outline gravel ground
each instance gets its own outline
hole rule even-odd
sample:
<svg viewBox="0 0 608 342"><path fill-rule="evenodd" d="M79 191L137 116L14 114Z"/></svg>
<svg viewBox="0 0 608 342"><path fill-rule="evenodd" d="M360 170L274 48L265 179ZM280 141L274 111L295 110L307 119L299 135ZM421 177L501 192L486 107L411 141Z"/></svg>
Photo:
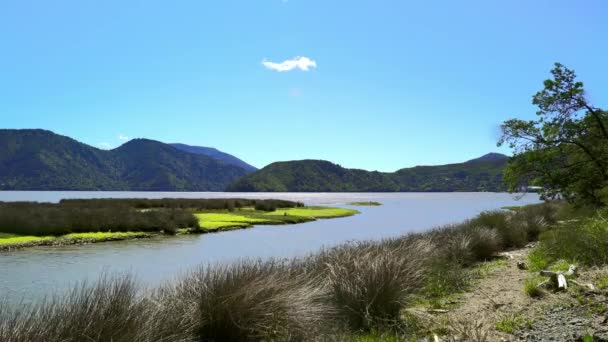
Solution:
<svg viewBox="0 0 608 342"><path fill-rule="evenodd" d="M450 321L464 320L478 323L483 331L483 338L450 338L454 340L493 341L608 341L608 289L592 291L573 284L566 292L554 292L546 289L542 298L535 299L528 297L523 290L525 280L531 273L517 268L517 263L526 261L530 248L510 252L514 259L509 259L506 265L480 281L470 292L463 295L460 303L445 316ZM608 273L608 267L601 268L581 268L577 281L582 284L593 284L597 275ZM508 316L521 318L522 324L511 334L499 331L496 323Z"/></svg>

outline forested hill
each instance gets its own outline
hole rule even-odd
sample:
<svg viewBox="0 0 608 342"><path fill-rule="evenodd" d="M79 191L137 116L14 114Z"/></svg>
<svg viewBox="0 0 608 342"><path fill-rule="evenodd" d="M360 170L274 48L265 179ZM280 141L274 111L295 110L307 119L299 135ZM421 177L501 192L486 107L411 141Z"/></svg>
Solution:
<svg viewBox="0 0 608 342"><path fill-rule="evenodd" d="M259 192L400 192L430 192L473 191L505 191L506 187L502 184L502 174L509 158L503 154L491 153L478 158L462 163L434 166L420 166L401 169L393 173L388 173L345 168L327 161L319 160L307 160L280 162L273 163L256 172L241 179L228 187L228 191Z"/></svg>
<svg viewBox="0 0 608 342"><path fill-rule="evenodd" d="M215 148L210 147L194 146L178 143L172 143L171 146L178 149L186 152L204 155L208 156L214 159L222 161L227 164L238 166L244 169L250 173L257 171L257 168L230 154L220 151Z"/></svg>
<svg viewBox="0 0 608 342"><path fill-rule="evenodd" d="M163 143L145 139L135 139L113 150L101 150L49 131L36 129L20 130L1 129L0 134L0 190L116 190L149 191L222 191L230 184L248 173L245 169L204 155L185 152Z"/></svg>

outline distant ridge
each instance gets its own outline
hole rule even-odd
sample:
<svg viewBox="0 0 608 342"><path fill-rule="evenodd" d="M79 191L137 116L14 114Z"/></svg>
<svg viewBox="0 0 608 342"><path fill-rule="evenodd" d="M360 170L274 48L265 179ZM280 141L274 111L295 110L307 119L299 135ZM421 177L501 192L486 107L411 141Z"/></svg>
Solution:
<svg viewBox="0 0 608 342"><path fill-rule="evenodd" d="M180 150L191 153L205 155L220 161L243 168L249 173L257 171L257 168L230 154L220 151L215 148L209 147L194 146L178 143L172 143L168 144Z"/></svg>
<svg viewBox="0 0 608 342"><path fill-rule="evenodd" d="M102 150L46 130L36 129L14 130L0 129L0 190L96 190L119 191L222 191L227 186L248 173L245 169L202 155L185 152L163 143L146 139L134 139L113 150Z"/></svg>
<svg viewBox="0 0 608 342"><path fill-rule="evenodd" d="M437 192L468 191L489 191L494 192L505 191L506 187L502 182L503 171L510 157L497 153L490 153L481 157L461 163L433 166L419 166L401 169L392 173L344 168L336 164L322 160L303 160L272 163L260 170L237 181L228 187L228 191L260 192Z"/></svg>
<svg viewBox="0 0 608 342"><path fill-rule="evenodd" d="M489 153L480 157L467 161L467 163L476 162L497 161L508 161L509 157L503 154L497 153Z"/></svg>

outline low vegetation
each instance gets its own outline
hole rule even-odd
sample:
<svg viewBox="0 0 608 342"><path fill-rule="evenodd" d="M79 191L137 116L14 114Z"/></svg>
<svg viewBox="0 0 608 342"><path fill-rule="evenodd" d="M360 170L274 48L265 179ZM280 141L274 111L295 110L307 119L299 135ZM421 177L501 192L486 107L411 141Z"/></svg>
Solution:
<svg viewBox="0 0 608 342"><path fill-rule="evenodd" d="M323 335L336 340L368 340L375 336L401 341L403 336L426 336L428 329L416 316L408 313L408 309L421 303L431 303L466 288L478 272L477 262L489 259L505 248L504 239L510 236L509 229L522 229L513 225L527 220L518 215L536 216L536 221L551 221L554 210L534 208L516 211L486 214L458 225L381 241L351 243L325 250L305 258L296 260L244 261L230 265L204 266L174 282L154 290L142 291L130 277L105 277L97 283L80 286L70 294L14 310L6 307L0 309L0 341L42 340L47 341L79 341L84 339L122 341L192 341L197 340L228 341L291 341L314 340ZM294 208L265 214L250 210L257 215L270 218L291 217L296 213L313 217L327 217L321 208ZM228 215L245 217L243 212L223 213L214 219L226 220ZM504 330L522 323L518 318L504 323ZM530 237L536 228L526 224L524 237Z"/></svg>
<svg viewBox="0 0 608 342"><path fill-rule="evenodd" d="M572 263L584 265L601 265L608 264L608 223L605 218L607 211L603 210L591 217L571 219L567 221L563 221L554 229L541 233L539 246L529 257L529 261L534 270L547 269L545 268L560 264L567 269L568 265ZM556 270L563 271L561 268Z"/></svg>
<svg viewBox="0 0 608 342"><path fill-rule="evenodd" d="M18 248L37 246L66 245L70 244L102 242L142 238L147 238L152 236L151 234L143 232L92 232L88 233L74 233L58 236L25 236L9 234L5 234L5 236L0 236L0 250L8 250Z"/></svg>
<svg viewBox="0 0 608 342"><path fill-rule="evenodd" d="M251 227L255 224L292 224L312 221L318 218L330 218L354 215L357 211L349 209L322 207L303 207L303 203L280 200L225 199L93 199L89 200L62 200L59 204L23 202L0 202L0 250L31 246L69 244L81 242L97 242L148 237L158 233L171 234L198 233Z"/></svg>
<svg viewBox="0 0 608 342"><path fill-rule="evenodd" d="M367 201L363 202L359 201L361 202L350 202L346 203L347 205L358 206L381 206L382 204L383 203L372 201Z"/></svg>
<svg viewBox="0 0 608 342"><path fill-rule="evenodd" d="M504 316L497 322L496 326L496 330L510 334L511 334L520 329L524 327L530 326L532 322L528 319L524 318L522 315L515 313L511 313Z"/></svg>

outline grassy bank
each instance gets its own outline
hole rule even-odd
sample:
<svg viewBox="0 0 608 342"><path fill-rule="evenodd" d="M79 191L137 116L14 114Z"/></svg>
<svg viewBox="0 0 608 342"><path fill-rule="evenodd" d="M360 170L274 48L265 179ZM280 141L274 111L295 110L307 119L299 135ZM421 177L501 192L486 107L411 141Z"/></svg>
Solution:
<svg viewBox="0 0 608 342"><path fill-rule="evenodd" d="M7 250L29 247L40 246L44 246L65 245L90 243L125 240L131 239L146 238L153 236L153 234L142 232L92 232L90 233L72 233L60 236L27 236L11 234L0 234L0 251Z"/></svg>
<svg viewBox="0 0 608 342"><path fill-rule="evenodd" d="M287 261L244 261L236 264L202 267L177 281L144 293L130 277L104 278L97 283L79 287L69 295L15 311L5 308L0 310L0 340L13 341L37 340L54 341L78 341L84 339L122 341L289 341L318 340L323 335L328 340L373 340L385 335L388 340L424 338L432 331L427 321L410 309L443 307L446 298L466 289L487 267L478 268L479 262L491 260L499 251L526 243L556 224L555 205L541 205L523 208L515 212L489 212L457 225L439 228L425 234L414 234L382 241L350 243L320 252L303 259ZM278 217L289 217L298 211L280 210L263 216L273 220ZM325 216L314 208L305 212L309 215ZM226 221L225 215L216 218ZM83 327L82 322L93 322Z"/></svg>
<svg viewBox="0 0 608 342"><path fill-rule="evenodd" d="M278 200L255 200L221 199L206 200L176 199L149 200L144 199L97 199L93 200L66 200L58 204L40 203L0 203L0 251L27 247L99 242L151 237L160 234L192 234L246 228L256 225L265 224L269 225L292 224L312 221L318 218L331 218L355 215L358 211L347 209L323 207L303 207L301 203Z"/></svg>
<svg viewBox="0 0 608 342"><path fill-rule="evenodd" d="M200 228L207 231L246 228L255 225L268 225L291 224L313 221L317 219L336 218L356 215L358 211L342 208L320 207L300 207L296 208L283 208L268 212L256 210L252 208L246 208L229 212L216 212L196 213L195 215L198 219Z"/></svg>

